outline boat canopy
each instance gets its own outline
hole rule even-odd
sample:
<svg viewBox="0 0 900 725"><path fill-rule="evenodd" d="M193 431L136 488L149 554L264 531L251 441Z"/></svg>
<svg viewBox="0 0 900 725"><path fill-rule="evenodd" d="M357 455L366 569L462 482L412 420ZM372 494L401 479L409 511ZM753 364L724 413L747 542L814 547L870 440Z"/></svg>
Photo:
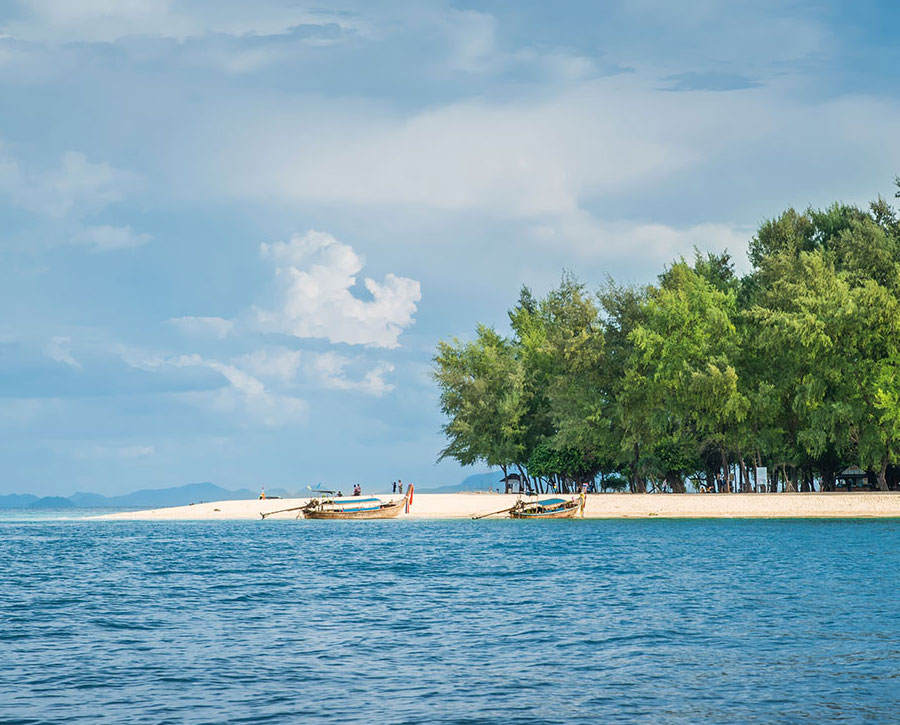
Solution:
<svg viewBox="0 0 900 725"><path fill-rule="evenodd" d="M381 500L377 498L343 497L339 499L326 499L326 503L343 506L346 505L353 505L365 503L376 503L380 504Z"/></svg>

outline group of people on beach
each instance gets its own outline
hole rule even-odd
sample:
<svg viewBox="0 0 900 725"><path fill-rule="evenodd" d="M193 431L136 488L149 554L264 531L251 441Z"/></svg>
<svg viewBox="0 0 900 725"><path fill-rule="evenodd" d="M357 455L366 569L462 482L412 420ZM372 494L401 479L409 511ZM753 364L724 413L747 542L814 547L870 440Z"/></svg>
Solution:
<svg viewBox="0 0 900 725"><path fill-rule="evenodd" d="M392 492L403 494L403 482L400 480L392 483ZM353 485L351 495L355 497L361 496L361 485L357 483ZM336 496L340 497L343 495L340 491L336 491ZM264 499L264 494L259 497Z"/></svg>

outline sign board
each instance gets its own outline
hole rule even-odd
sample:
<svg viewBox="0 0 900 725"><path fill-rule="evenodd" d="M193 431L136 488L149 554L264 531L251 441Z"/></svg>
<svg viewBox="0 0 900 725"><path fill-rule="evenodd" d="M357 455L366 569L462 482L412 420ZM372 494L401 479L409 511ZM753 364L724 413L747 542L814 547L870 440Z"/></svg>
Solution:
<svg viewBox="0 0 900 725"><path fill-rule="evenodd" d="M767 467L755 467L757 492L768 492Z"/></svg>

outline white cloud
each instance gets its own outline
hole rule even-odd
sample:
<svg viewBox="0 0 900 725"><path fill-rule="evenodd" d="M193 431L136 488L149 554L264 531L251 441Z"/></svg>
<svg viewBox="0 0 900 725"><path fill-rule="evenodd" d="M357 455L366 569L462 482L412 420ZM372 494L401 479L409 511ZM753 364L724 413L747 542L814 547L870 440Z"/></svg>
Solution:
<svg viewBox="0 0 900 725"><path fill-rule="evenodd" d="M278 381L282 385L293 385L299 383L330 389L361 392L379 397L395 388L384 377L394 370L394 366L386 362L380 362L370 369L363 371L361 377L353 380L348 374L348 367L359 367L360 359L355 360L332 351L324 352L305 352L283 348L270 348L257 350L239 357L232 361L233 366L256 377Z"/></svg>
<svg viewBox="0 0 900 725"><path fill-rule="evenodd" d="M449 61L450 68L470 72L480 72L489 67L489 62L496 51L495 45L496 21L492 15L472 10L450 11L445 20L453 42L452 52Z"/></svg>
<svg viewBox="0 0 900 725"><path fill-rule="evenodd" d="M308 10L298 4L257 0L249 4L241 0L218 0L214 4L168 0L30 0L24 7L23 18L6 24L5 32L14 37L32 41L83 42L111 42L132 35L162 36L182 41L187 38L219 33L235 36L250 35L276 35L285 33L296 26L334 24L347 29L359 29L363 27L359 20L347 14Z"/></svg>
<svg viewBox="0 0 900 725"><path fill-rule="evenodd" d="M54 336L46 345L44 349L46 355L55 361L69 366L76 369L82 368L81 363L74 358L70 350L71 338L63 336Z"/></svg>
<svg viewBox="0 0 900 725"><path fill-rule="evenodd" d="M389 363L380 363L374 368L364 373L363 377L358 380L351 380L346 377L345 370L350 363L350 359L333 352L315 355L312 365L312 369L317 379L328 388L359 391L379 397L395 388L385 380L385 375L393 371L395 367Z"/></svg>
<svg viewBox="0 0 900 725"><path fill-rule="evenodd" d="M96 444L84 446L75 450L72 455L77 459L89 460L96 459L115 459L132 460L151 457L157 453L154 445L112 445Z"/></svg>
<svg viewBox="0 0 900 725"><path fill-rule="evenodd" d="M186 316L168 319L168 323L173 325L182 332L190 336L207 336L219 339L227 337L234 330L234 322L220 317L210 316Z"/></svg>
<svg viewBox="0 0 900 725"><path fill-rule="evenodd" d="M232 364L205 358L197 354L170 356L149 354L119 346L117 351L124 362L132 367L153 372L159 372L166 368L204 368L215 371L227 381L228 385L211 391L193 391L176 395L198 406L209 408L219 413L236 414L252 419L268 426L280 426L305 422L308 406L305 401L294 396L279 394L268 389L262 381Z"/></svg>
<svg viewBox="0 0 900 725"><path fill-rule="evenodd" d="M412 324L417 302L422 298L418 281L388 273L382 284L370 278L364 278L364 285L372 300L363 300L353 294L356 276L363 269L363 262L350 246L325 233L311 231L303 235L294 235L288 243L261 244L261 255L276 264L276 276L281 288L281 305L276 311L257 310L258 322L262 330L286 333L301 338L325 338L332 342L391 348L399 346L398 339L403 330Z"/></svg>
<svg viewBox="0 0 900 725"><path fill-rule="evenodd" d="M234 362L243 369L248 370L259 377L280 379L284 383L289 383L293 381L300 366L302 353L298 350L291 350L284 348L260 349L244 355Z"/></svg>
<svg viewBox="0 0 900 725"><path fill-rule="evenodd" d="M636 91L633 81L619 78L585 83L552 99L494 103L471 99L405 116L386 115L382 109L319 104L292 115L278 114L218 145L233 150L220 161L228 165L229 173L216 174L229 192L258 198L337 203L422 205L439 209L481 211L515 217L568 213L578 208L583 198L626 191L690 165L700 159L693 140L712 123L699 112L689 111L677 95Z"/></svg>
<svg viewBox="0 0 900 725"><path fill-rule="evenodd" d="M218 194L286 203L356 205L359 210L434 209L540 223L573 229L573 220L592 207L615 209L624 204L634 215L645 197L650 201L647 214L629 222L637 227L645 222L673 225L666 217L689 219L686 228L702 223L758 223L760 213L789 204L826 203L835 197L864 202L876 178L888 183L900 165L900 146L887 143L900 123L900 107L895 100L861 96L820 99L799 93L797 81L786 77L759 87L733 91L659 91L660 77L634 73L573 84L552 96L501 101L467 100L408 113L390 112L377 105L305 98L303 110L277 109L244 121L215 144L215 153L197 164L220 170L208 175L222 182Z"/></svg>
<svg viewBox="0 0 900 725"><path fill-rule="evenodd" d="M304 400L292 396L273 393L258 379L232 365L213 360L206 360L197 355L190 355L177 357L171 363L178 367L206 367L219 373L228 381L229 386L210 393L192 393L184 395L195 400L209 403L215 410L228 413L245 412L265 425L274 427L301 422L305 422L308 406Z"/></svg>
<svg viewBox="0 0 900 725"><path fill-rule="evenodd" d="M117 344L111 347L113 353L117 355L124 363L130 367L141 370L151 372L157 371L167 363L168 358L164 355L154 353L150 353L144 350Z"/></svg>
<svg viewBox="0 0 900 725"><path fill-rule="evenodd" d="M740 272L749 271L749 264L744 253L747 241L752 235L752 229L712 223L678 227L655 223L623 222L605 222L594 218L588 213L580 211L554 219L548 223L535 225L532 230L536 238L547 244L565 244L586 258L625 259L639 259L657 269L680 256L692 258L694 246L702 251L719 252L728 251L733 257Z"/></svg>
<svg viewBox="0 0 900 725"><path fill-rule="evenodd" d="M122 198L126 190L135 184L135 175L102 162L96 163L89 161L84 152L68 151L62 155L58 166L43 170L25 168L15 159L8 155L0 155L0 193L8 198L13 204L29 210L54 217L89 214L97 211Z"/></svg>
<svg viewBox="0 0 900 725"><path fill-rule="evenodd" d="M90 246L92 252L104 252L138 247L147 243L152 239L152 235L145 233L136 233L129 225L121 226L100 225L85 228L72 239L75 244Z"/></svg>
<svg viewBox="0 0 900 725"><path fill-rule="evenodd" d="M352 377L347 368L358 370L365 365L362 357L352 358L333 352L309 352L278 347L259 349L224 362L196 354L164 355L117 345L113 350L130 367L151 372L159 372L165 369L204 368L216 371L228 381L230 389L252 402L254 410L264 413L277 402L285 403L290 410L294 406L290 401L303 402L279 392L302 385L318 388L360 392L379 397L395 388L386 379L386 375L394 371L393 364L383 361L359 372L358 377ZM305 412L305 403L296 410ZM271 382L274 386L273 390L263 380Z"/></svg>

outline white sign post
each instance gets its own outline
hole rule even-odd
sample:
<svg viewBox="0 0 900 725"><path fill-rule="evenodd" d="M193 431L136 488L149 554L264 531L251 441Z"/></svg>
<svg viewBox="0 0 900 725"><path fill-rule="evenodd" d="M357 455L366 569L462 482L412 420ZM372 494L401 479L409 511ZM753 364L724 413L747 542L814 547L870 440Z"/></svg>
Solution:
<svg viewBox="0 0 900 725"><path fill-rule="evenodd" d="M757 492L768 492L767 471L767 467L756 467L755 471L756 485Z"/></svg>

